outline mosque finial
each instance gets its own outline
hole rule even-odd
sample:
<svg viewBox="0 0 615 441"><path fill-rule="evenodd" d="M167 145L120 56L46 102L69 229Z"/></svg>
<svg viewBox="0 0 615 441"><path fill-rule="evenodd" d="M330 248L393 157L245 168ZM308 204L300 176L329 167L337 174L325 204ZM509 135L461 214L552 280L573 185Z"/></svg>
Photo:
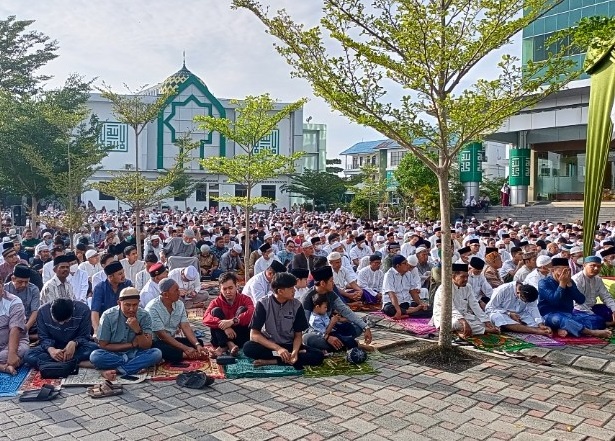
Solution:
<svg viewBox="0 0 615 441"><path fill-rule="evenodd" d="M185 70L186 66L186 53L184 49L183 54L183 67Z"/></svg>

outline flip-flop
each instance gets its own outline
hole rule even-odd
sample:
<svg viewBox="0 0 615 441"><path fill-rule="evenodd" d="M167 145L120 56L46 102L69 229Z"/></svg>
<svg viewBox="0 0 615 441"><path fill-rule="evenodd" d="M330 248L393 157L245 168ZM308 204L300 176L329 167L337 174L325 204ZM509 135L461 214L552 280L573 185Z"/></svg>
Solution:
<svg viewBox="0 0 615 441"><path fill-rule="evenodd" d="M121 395L124 393L123 388L119 389L111 387L105 382L87 389L87 393L89 397L96 399L105 397L109 397Z"/></svg>
<svg viewBox="0 0 615 441"><path fill-rule="evenodd" d="M176 383L180 386L193 389L202 389L214 383L214 378L207 376L204 372L198 371L188 371L190 372L185 372L179 375L176 380Z"/></svg>
<svg viewBox="0 0 615 441"><path fill-rule="evenodd" d="M54 385L46 384L41 387L41 389L28 391L23 392L19 399L20 402L35 402L50 401L57 397L60 393L60 391L55 389Z"/></svg>

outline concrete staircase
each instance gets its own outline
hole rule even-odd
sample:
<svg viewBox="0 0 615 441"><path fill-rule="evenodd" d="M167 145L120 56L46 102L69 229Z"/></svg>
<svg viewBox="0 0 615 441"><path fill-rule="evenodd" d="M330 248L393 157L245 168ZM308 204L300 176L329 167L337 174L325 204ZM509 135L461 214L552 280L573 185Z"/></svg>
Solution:
<svg viewBox="0 0 615 441"><path fill-rule="evenodd" d="M573 223L583 218L583 206L582 202L555 202L553 203L537 203L533 205L504 207L498 206L491 207L487 213L481 212L475 214L476 218L481 220L486 219L493 219L500 215L503 218L513 218L513 220L524 224L538 220L548 220L555 223L560 222L564 222ZM599 222L603 222L615 220L615 203L611 202L605 202L602 205L599 215Z"/></svg>

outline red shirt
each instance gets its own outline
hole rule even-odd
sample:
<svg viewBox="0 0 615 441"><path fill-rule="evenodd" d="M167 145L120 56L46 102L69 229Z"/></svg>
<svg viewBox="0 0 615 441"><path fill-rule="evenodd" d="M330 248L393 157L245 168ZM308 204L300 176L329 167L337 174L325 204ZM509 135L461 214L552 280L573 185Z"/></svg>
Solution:
<svg viewBox="0 0 615 441"><path fill-rule="evenodd" d="M215 298L209 305L203 317L203 324L217 330L221 319L210 314L212 309L218 307L222 309L225 319L230 319L234 318L239 307L243 306L247 308L247 310L238 316L239 324L241 326L249 326L254 310L254 306L251 298L246 295L238 293L234 302L232 305L228 303L222 294Z"/></svg>

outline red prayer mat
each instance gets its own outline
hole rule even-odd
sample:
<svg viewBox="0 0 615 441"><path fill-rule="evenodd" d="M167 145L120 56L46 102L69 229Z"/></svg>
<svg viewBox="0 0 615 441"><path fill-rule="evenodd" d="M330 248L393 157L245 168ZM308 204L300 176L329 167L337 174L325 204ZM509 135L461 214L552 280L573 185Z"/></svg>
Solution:
<svg viewBox="0 0 615 441"><path fill-rule="evenodd" d="M19 390L23 392L24 391L37 390L41 388L44 384L50 384L56 387L60 386L62 379L41 379L40 372L36 369L31 369L29 373L22 384Z"/></svg>
<svg viewBox="0 0 615 441"><path fill-rule="evenodd" d="M565 337L560 337L555 334L552 338L556 341L562 343L566 345L604 345L610 342L608 340L595 337L584 336L580 337L576 337L569 335Z"/></svg>
<svg viewBox="0 0 615 441"><path fill-rule="evenodd" d="M223 369L217 365L216 361L212 359L202 360L192 360L184 359L183 361L186 365L186 367L173 367L170 363L166 362L155 367L150 372L150 379L153 381L171 381L176 379L179 374L189 371L200 371L205 373L213 378L220 379L224 379L225 377Z"/></svg>

